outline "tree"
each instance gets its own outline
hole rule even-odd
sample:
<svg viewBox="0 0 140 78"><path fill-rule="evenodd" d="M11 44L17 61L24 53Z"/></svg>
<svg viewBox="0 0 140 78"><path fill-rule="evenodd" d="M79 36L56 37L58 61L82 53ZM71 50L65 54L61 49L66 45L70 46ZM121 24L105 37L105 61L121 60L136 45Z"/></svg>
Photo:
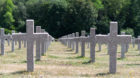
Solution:
<svg viewBox="0 0 140 78"><path fill-rule="evenodd" d="M3 28L6 28L11 30L15 28L14 27L13 24L15 20L14 21L13 15L13 11L15 6L14 5L12 1L13 0L6 0L4 4L3 5L3 11L2 15L4 15L2 17L3 19L1 24Z"/></svg>
<svg viewBox="0 0 140 78"><path fill-rule="evenodd" d="M25 32L26 28L25 29L26 25L25 27L25 22L27 18L27 14L26 9L25 2L20 1L15 3L16 5L15 9L13 13L15 21L14 24L16 26L16 30L21 32ZM19 16L20 16L20 17L19 18Z"/></svg>
<svg viewBox="0 0 140 78"><path fill-rule="evenodd" d="M89 32L89 30L91 27L95 27L96 24L97 14L98 16L97 11L95 8L94 6L93 8L93 2L90 0L70 0L69 2L70 4L68 9L68 13L66 18L70 18L65 20L68 22L66 26L70 28L67 30L69 34L73 32L81 32L81 30L87 30L85 31Z"/></svg>

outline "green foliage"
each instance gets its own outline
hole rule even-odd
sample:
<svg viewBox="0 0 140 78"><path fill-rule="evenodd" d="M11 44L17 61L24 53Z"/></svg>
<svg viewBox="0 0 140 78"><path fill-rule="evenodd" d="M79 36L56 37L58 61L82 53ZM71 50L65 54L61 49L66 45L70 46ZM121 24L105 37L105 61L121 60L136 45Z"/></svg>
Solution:
<svg viewBox="0 0 140 78"><path fill-rule="evenodd" d="M64 35L79 31L84 30L89 31L90 27L94 27L96 23L95 21L96 21L97 14L95 8L94 10L93 3L91 1L81 0L65 1L67 0L57 0L55 1L48 1L45 3L39 4L42 6L37 6L35 5L39 5L35 3L33 6L29 6L32 8L28 8L27 11L29 15L29 18L34 18L36 22L36 24L41 25L43 29L44 28L53 36L57 38ZM30 9L34 9L34 11L32 10Z"/></svg>
<svg viewBox="0 0 140 78"><path fill-rule="evenodd" d="M15 21L13 17L13 11L15 6L14 5L12 1L13 0L7 0L3 3L5 4L1 7L2 9L2 13L0 14L2 14L1 18L3 19L1 23L1 26L4 28L10 29L11 31L12 27L14 30L13 24Z"/></svg>
<svg viewBox="0 0 140 78"><path fill-rule="evenodd" d="M16 30L21 32L25 32L25 28L26 30L25 25L25 21L27 18L27 14L26 9L25 2L20 2L20 1L14 4L18 4L16 5L13 15L14 13L14 18L16 22L13 24L16 26ZM20 16L20 17L19 18L19 16Z"/></svg>
<svg viewBox="0 0 140 78"><path fill-rule="evenodd" d="M109 22L112 21L118 21L119 25L119 34L121 31L125 31L136 36L140 35L140 0L1 0L0 3L0 27L6 28L7 33L10 29L11 30L15 29L16 31L25 32L26 27L25 24L26 19L34 19L35 21L35 25L40 25L45 29L53 36L57 38L61 36L75 32L81 32L81 30L86 30L89 34L89 30L91 27L95 27L97 32L95 33L100 34L107 34L109 31Z"/></svg>
<svg viewBox="0 0 140 78"><path fill-rule="evenodd" d="M129 28L121 30L121 32L125 32L127 35L131 35L134 36L134 30L132 28Z"/></svg>
<svg viewBox="0 0 140 78"><path fill-rule="evenodd" d="M102 0L92 0L93 2L93 6L96 7L97 10L105 8L104 7L103 3L102 5Z"/></svg>

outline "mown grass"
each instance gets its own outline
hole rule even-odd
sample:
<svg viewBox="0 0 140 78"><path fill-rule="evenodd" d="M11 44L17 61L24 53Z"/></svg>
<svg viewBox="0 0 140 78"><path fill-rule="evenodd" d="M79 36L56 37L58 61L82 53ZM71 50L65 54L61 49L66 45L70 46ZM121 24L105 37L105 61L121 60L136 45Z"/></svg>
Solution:
<svg viewBox="0 0 140 78"><path fill-rule="evenodd" d="M118 46L117 55L117 73L115 74L110 74L108 73L109 69L109 55L107 55L107 49L106 45L104 45L102 46L102 50L100 53L98 50L98 44L96 47L96 62L94 63L90 63L89 60L89 48L86 48L86 54L85 52L86 57L80 57L80 47L79 49L79 53L77 54L75 54L75 52L58 42L53 42L49 49L44 56L43 55L41 61L35 61L35 71L33 72L26 72L26 49L25 47L24 49L22 45L22 49L18 49L18 45L16 46L15 51L16 52L11 52L11 47L6 44L5 46L6 50L6 54L4 56L0 56L0 78L29 78L27 77L34 78L42 78L40 77L47 78L96 78L139 78L140 76L140 53L137 49L137 47L133 48L131 44L129 50L126 54L126 58L122 59L120 57L120 46Z"/></svg>

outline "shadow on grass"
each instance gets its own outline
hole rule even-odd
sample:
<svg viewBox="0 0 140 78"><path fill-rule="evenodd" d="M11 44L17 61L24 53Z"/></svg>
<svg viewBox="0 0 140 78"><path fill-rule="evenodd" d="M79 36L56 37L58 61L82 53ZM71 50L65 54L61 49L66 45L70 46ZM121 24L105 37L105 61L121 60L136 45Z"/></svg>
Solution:
<svg viewBox="0 0 140 78"><path fill-rule="evenodd" d="M104 76L111 75L109 72L107 73L99 73L95 75L97 76Z"/></svg>
<svg viewBox="0 0 140 78"><path fill-rule="evenodd" d="M117 60L124 60L126 58L117 58Z"/></svg>
<svg viewBox="0 0 140 78"><path fill-rule="evenodd" d="M3 75L1 72L0 75Z"/></svg>
<svg viewBox="0 0 140 78"><path fill-rule="evenodd" d="M70 52L74 50L70 49L69 50L65 50L66 52Z"/></svg>
<svg viewBox="0 0 140 78"><path fill-rule="evenodd" d="M76 54L78 53L72 52L66 52L66 54Z"/></svg>
<svg viewBox="0 0 140 78"><path fill-rule="evenodd" d="M22 63L27 63L26 59L25 61L20 62Z"/></svg>
<svg viewBox="0 0 140 78"><path fill-rule="evenodd" d="M19 63L27 63L27 61L23 61L17 62L16 62L15 61L11 63L16 63L16 64Z"/></svg>
<svg viewBox="0 0 140 78"><path fill-rule="evenodd" d="M140 64L125 64L128 66L140 66Z"/></svg>
<svg viewBox="0 0 140 78"><path fill-rule="evenodd" d="M11 74L15 75L16 74L21 74L30 73L24 70L22 71L18 71L10 73Z"/></svg>
<svg viewBox="0 0 140 78"><path fill-rule="evenodd" d="M86 61L81 64L92 64L93 62L92 63L89 59L89 61Z"/></svg>
<svg viewBox="0 0 140 78"><path fill-rule="evenodd" d="M60 57L52 55L48 55L49 58L57 58L55 59L59 58L60 58Z"/></svg>
<svg viewBox="0 0 140 78"><path fill-rule="evenodd" d="M5 56L1 54L0 54L0 56Z"/></svg>
<svg viewBox="0 0 140 78"><path fill-rule="evenodd" d="M140 56L140 54L139 54L135 56Z"/></svg>
<svg viewBox="0 0 140 78"><path fill-rule="evenodd" d="M95 51L98 52L102 52L99 50Z"/></svg>
<svg viewBox="0 0 140 78"><path fill-rule="evenodd" d="M82 59L86 58L81 56L78 56L74 57L68 57L68 59Z"/></svg>
<svg viewBox="0 0 140 78"><path fill-rule="evenodd" d="M15 52L9 51L6 52L9 53L13 53Z"/></svg>

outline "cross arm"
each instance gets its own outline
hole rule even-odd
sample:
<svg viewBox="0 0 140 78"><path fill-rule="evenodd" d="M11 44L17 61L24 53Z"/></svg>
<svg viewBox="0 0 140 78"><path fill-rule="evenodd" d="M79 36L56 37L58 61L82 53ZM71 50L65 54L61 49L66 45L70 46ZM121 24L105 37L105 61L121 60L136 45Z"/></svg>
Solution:
<svg viewBox="0 0 140 78"><path fill-rule="evenodd" d="M118 42L116 43L122 44L120 43L128 44L126 43L131 43L131 38L132 40L131 36L132 37L131 35L117 35L116 41Z"/></svg>
<svg viewBox="0 0 140 78"><path fill-rule="evenodd" d="M96 35L96 43L107 44L109 41L109 36L107 35Z"/></svg>
<svg viewBox="0 0 140 78"><path fill-rule="evenodd" d="M12 35L12 39L17 40L26 40L26 33L13 33Z"/></svg>
<svg viewBox="0 0 140 78"><path fill-rule="evenodd" d="M48 34L46 33L34 33L34 37L35 39L42 38L48 38Z"/></svg>

